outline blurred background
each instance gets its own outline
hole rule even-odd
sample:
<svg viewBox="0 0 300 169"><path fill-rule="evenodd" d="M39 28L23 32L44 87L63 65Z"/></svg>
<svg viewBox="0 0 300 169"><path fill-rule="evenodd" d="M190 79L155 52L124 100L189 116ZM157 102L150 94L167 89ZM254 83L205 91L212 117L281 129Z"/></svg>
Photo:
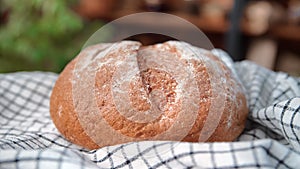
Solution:
<svg viewBox="0 0 300 169"><path fill-rule="evenodd" d="M104 24L120 17L138 12L152 11L169 13L184 18L198 27L209 37L215 47L223 49L229 53L235 61L249 59L269 69L277 71L283 71L295 76L300 76L300 0L205 0L53 0L49 1L39 0L0 0L0 73L33 70L51 71L59 73L69 61L77 55L88 38ZM172 38L154 34L143 34L127 38L134 40L138 40L147 45L165 41ZM145 21L144 26L155 27L154 21ZM126 25L134 23L122 23ZM175 26L170 23L170 27Z"/></svg>

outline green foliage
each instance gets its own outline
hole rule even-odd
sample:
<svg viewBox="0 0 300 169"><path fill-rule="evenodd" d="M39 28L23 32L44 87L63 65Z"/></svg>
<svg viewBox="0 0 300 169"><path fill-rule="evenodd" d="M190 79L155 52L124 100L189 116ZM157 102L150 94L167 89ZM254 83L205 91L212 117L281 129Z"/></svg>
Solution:
<svg viewBox="0 0 300 169"><path fill-rule="evenodd" d="M0 72L6 72L22 70L42 70L60 72L67 62L69 62L79 51L83 42L87 36L86 30L91 30L85 28L83 20L71 10L72 1L60 0L0 0L1 10L9 10L9 15L8 22L0 26Z"/></svg>

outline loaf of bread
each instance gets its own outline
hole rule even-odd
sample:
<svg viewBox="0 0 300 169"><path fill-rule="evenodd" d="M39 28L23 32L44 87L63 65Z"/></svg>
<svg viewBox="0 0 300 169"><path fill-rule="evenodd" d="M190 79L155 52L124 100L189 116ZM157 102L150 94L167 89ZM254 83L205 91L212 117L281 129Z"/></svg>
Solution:
<svg viewBox="0 0 300 169"><path fill-rule="evenodd" d="M70 141L86 148L92 149L134 141L149 140L169 140L194 142L233 141L240 135L244 128L248 111L242 86L227 66L209 51L196 47L184 42L174 41L148 46L142 46L139 42L129 41L123 41L115 43L96 44L85 49L72 61L66 67L60 75L53 89L50 101L50 109L51 117L58 130Z"/></svg>

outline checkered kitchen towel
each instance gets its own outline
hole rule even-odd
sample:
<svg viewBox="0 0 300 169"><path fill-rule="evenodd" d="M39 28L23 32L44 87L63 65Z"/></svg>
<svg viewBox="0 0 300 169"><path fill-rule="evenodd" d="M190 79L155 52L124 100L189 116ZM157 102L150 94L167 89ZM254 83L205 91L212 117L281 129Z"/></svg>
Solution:
<svg viewBox="0 0 300 169"><path fill-rule="evenodd" d="M165 141L155 141L135 142L88 151L65 140L56 129L49 116L49 97L57 75L52 73L38 72L23 72L0 75L0 168L18 168L22 169L31 168L64 168L68 169L105 168L300 168L300 79L288 75L284 73L275 73L248 61L233 63L225 53L219 50L214 50L215 54L219 55L235 72L245 87L250 110L246 128L242 135L235 142L219 143L184 143Z"/></svg>

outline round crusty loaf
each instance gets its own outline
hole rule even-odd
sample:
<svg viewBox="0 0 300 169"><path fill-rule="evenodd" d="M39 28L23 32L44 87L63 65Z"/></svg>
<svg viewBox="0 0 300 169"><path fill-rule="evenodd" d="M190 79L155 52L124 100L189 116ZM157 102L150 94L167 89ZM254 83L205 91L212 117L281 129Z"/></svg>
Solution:
<svg viewBox="0 0 300 169"><path fill-rule="evenodd" d="M195 142L200 141L232 141L238 137L244 128L248 111L241 84L237 81L228 67L209 51L195 47L184 42L172 41L150 46L142 46L139 42L127 41L122 41L117 43L98 44L85 49L72 61L66 67L59 77L53 89L50 104L51 118L58 129L69 141L82 146L91 149L133 141L148 140L170 140Z"/></svg>

